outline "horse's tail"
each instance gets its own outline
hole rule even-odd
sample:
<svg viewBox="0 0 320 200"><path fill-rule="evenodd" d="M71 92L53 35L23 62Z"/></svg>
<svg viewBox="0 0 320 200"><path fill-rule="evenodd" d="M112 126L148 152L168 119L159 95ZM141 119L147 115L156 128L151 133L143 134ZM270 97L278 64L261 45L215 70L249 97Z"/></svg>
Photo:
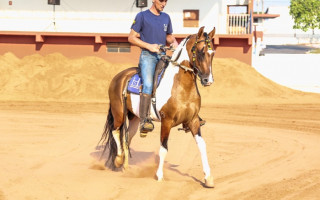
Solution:
<svg viewBox="0 0 320 200"><path fill-rule="evenodd" d="M113 137L112 132L114 129L114 120L111 109L111 105L109 108L107 119L105 125L104 130L102 134L101 138L98 144L98 147L100 143L100 145L104 145L104 148L102 153L101 154L100 159L102 158L105 153L106 149L109 149L109 152L108 157L106 161L106 165L108 165L113 169L115 169L114 161L117 155L117 145L114 138ZM121 131L122 127L122 125L120 128ZM122 145L122 140L121 142L121 147Z"/></svg>

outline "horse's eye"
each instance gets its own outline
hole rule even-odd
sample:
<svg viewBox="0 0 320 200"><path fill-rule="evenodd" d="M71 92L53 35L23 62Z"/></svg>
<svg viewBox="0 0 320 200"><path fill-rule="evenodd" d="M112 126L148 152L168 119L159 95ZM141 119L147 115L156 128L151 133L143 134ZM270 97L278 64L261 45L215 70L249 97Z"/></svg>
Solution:
<svg viewBox="0 0 320 200"><path fill-rule="evenodd" d="M204 46L201 50L197 50L197 57L198 61L202 61L204 59L205 55L204 50Z"/></svg>

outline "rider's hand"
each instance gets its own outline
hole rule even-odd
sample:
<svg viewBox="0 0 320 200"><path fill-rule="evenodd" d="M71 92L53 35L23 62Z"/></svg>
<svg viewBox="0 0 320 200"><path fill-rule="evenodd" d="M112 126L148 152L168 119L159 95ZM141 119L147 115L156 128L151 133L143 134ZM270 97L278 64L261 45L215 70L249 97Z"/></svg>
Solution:
<svg viewBox="0 0 320 200"><path fill-rule="evenodd" d="M175 40L174 42L170 44L170 46L172 49L176 49L178 46L179 45L177 41Z"/></svg>
<svg viewBox="0 0 320 200"><path fill-rule="evenodd" d="M152 52L158 53L160 49L160 46L157 44L149 44L148 46L148 50Z"/></svg>

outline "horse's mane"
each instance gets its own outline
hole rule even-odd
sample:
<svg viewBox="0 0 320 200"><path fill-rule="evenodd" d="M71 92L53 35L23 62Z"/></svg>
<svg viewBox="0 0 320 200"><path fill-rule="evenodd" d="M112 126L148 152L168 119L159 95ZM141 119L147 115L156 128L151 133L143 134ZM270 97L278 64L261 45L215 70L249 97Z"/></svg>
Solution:
<svg viewBox="0 0 320 200"><path fill-rule="evenodd" d="M179 62L177 61L179 60L189 60L188 57L187 48L186 50L185 46L190 37L186 37L188 38L183 39L178 46L174 52L172 56L172 60Z"/></svg>

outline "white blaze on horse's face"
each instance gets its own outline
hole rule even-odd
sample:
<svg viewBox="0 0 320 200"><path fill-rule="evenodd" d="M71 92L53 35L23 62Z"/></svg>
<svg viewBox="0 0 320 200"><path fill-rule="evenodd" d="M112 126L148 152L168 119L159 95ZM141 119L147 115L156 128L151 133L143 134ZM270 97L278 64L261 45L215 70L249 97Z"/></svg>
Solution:
<svg viewBox="0 0 320 200"><path fill-rule="evenodd" d="M211 49L209 49L208 52L211 56L215 51Z"/></svg>
<svg viewBox="0 0 320 200"><path fill-rule="evenodd" d="M201 80L202 84L205 86L210 86L214 81L212 73L212 59L214 55L214 53L215 51L211 49L208 49L207 53L209 54L209 58L212 58L208 60L211 61L208 64L209 71L209 75Z"/></svg>
<svg viewBox="0 0 320 200"><path fill-rule="evenodd" d="M206 83L205 81L204 86L210 86L214 81L212 73L212 67L210 67L210 71L209 78L208 76Z"/></svg>
<svg viewBox="0 0 320 200"><path fill-rule="evenodd" d="M210 72L209 79L207 84L209 84L207 86L211 85L214 81L212 73L212 58L210 62L210 68L209 66ZM211 58L212 57L213 58L215 51L211 49L209 49L208 52Z"/></svg>

